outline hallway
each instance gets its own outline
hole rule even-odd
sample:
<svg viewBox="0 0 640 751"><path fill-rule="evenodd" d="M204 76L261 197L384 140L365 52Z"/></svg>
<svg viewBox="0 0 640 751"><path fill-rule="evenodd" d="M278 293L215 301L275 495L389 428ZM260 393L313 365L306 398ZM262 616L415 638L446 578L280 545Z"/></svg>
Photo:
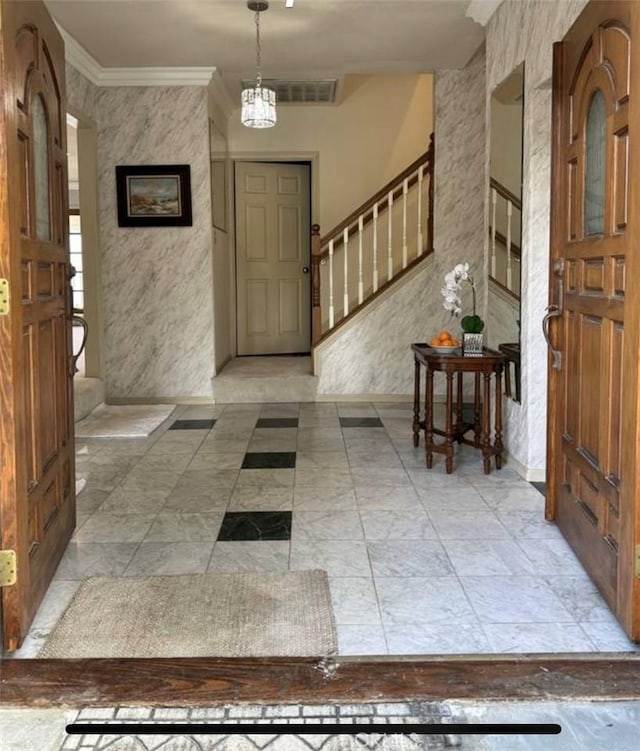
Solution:
<svg viewBox="0 0 640 751"><path fill-rule="evenodd" d="M412 409L409 403L314 403L182 405L149 438L77 440L77 474L88 482L78 499L78 527L23 647L13 657L35 657L83 578L94 576L145 576L213 572L302 570L316 567L328 571L341 655L639 651L640 647L629 642L553 523L543 520L544 496L507 466L484 476L479 452L459 446L454 475L446 476L442 457L436 457L433 470L425 470L423 448L413 449L411 431Z"/></svg>

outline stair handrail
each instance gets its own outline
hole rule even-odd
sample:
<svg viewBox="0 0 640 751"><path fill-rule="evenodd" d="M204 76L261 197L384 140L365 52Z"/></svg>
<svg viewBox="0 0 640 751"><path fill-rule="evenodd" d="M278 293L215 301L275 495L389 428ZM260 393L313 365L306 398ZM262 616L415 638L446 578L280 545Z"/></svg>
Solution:
<svg viewBox="0 0 640 751"><path fill-rule="evenodd" d="M361 215L363 219L363 226L367 226L373 219L373 207L387 197L392 190L394 191L394 200L403 193L403 181L418 170L422 166L428 167L425 174L433 177L434 149L434 133L430 133L428 149L398 175L390 181L374 195L362 204L345 219L334 227L330 232L326 233L321 237L320 244L323 259L329 254L327 246L330 240L334 238L334 249L342 245L343 230L348 229L350 235L358 226L358 221ZM433 240L433 179L430 179L429 195L428 239ZM409 187L413 186L418 180L417 175L409 181ZM382 203L380 212L384 212L387 208L386 204Z"/></svg>
<svg viewBox="0 0 640 751"><path fill-rule="evenodd" d="M491 208L489 221L490 253L489 278L517 299L519 295L514 288L514 276L512 258L520 260L521 254L520 246L513 242L512 233L512 218L515 213L519 214L520 219L518 225L521 229L522 213L522 200L494 177L490 177L490 204ZM503 282L497 278L497 253L498 243L506 249L506 280ZM506 209L506 235L499 231L496 226L498 197L502 200ZM519 283L515 286L519 287Z"/></svg>
<svg viewBox="0 0 640 751"><path fill-rule="evenodd" d="M521 200L517 196L507 189L504 185L494 178L490 178L490 187L495 189L498 194L504 198L510 201L517 209L522 210L522 205Z"/></svg>
<svg viewBox="0 0 640 751"><path fill-rule="evenodd" d="M434 133L429 138L429 148L405 169L324 236L320 235L320 224L312 225L311 250L312 343L314 347L350 319L366 305L385 291L402 276L409 272L415 265L433 253L434 181ZM344 265L345 273L344 294L345 300L342 317L334 321L333 288L330 281L328 312L329 330L322 332L323 319L321 297L321 265L325 264L328 257L330 271L335 253L354 233L359 233L359 266L358 301L353 307L348 302L346 275L347 265L345 245ZM399 196L403 201L402 270L392 272L391 248L391 224L388 237L389 249L387 278L379 284L375 262L375 235L378 218L392 207ZM420 195L425 197L424 211L419 197L418 216L417 256L410 260L407 251L407 218L406 209L408 191L417 184ZM362 276L362 231L373 221L374 238L374 280L372 289L364 295L364 286ZM426 179L427 187L422 187Z"/></svg>

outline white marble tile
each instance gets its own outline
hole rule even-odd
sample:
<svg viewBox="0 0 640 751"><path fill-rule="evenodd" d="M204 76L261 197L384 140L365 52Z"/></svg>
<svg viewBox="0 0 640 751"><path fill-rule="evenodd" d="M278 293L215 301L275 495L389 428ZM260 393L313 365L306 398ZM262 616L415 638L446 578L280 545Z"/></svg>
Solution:
<svg viewBox="0 0 640 751"><path fill-rule="evenodd" d="M347 452L349 464L352 469L369 468L381 468L404 469L404 467L397 452L392 448L383 448L383 449L363 447L357 448L348 448Z"/></svg>
<svg viewBox="0 0 640 751"><path fill-rule="evenodd" d="M272 489L281 488L292 489L297 475L293 468L267 468L265 469L241 469L237 477L236 489L241 489L250 487L255 488L263 487Z"/></svg>
<svg viewBox="0 0 640 751"><path fill-rule="evenodd" d="M544 578L553 591L570 609L578 623L593 622L616 623L615 616L602 597L593 583L584 576L570 576L560 575L558 576L545 576Z"/></svg>
<svg viewBox="0 0 640 751"><path fill-rule="evenodd" d="M441 487L423 488L418 488L417 493L420 502L427 512L436 511L446 511L452 514L462 512L488 512L489 508L480 494L471 487L462 485L455 490Z"/></svg>
<svg viewBox="0 0 640 751"><path fill-rule="evenodd" d="M172 495L168 496L160 512L201 513L210 513L216 511L224 510L228 504L233 492L231 488L219 488L215 489L210 489L206 494Z"/></svg>
<svg viewBox="0 0 640 751"><path fill-rule="evenodd" d="M202 442L198 448L197 453L202 454L242 453L245 454L250 439L249 435L245 438L238 438L228 439L224 437L209 438Z"/></svg>
<svg viewBox="0 0 640 751"><path fill-rule="evenodd" d="M145 542L141 544L124 572L124 576L156 576L190 574L204 573L207 569L207 565L210 559L214 544L213 542Z"/></svg>
<svg viewBox="0 0 640 751"><path fill-rule="evenodd" d="M289 541L266 541L250 542L240 541L226 542L216 542L207 573L222 572L232 573L256 571L285 572L289 569Z"/></svg>
<svg viewBox="0 0 640 751"><path fill-rule="evenodd" d="M442 577L453 573L453 569L441 543L435 540L388 540L381 542L368 542L367 547L373 573L375 577L412 577L429 576Z"/></svg>
<svg viewBox="0 0 640 751"><path fill-rule="evenodd" d="M466 539L443 539L443 545L456 572L460 576L529 575L537 573L536 569L521 549L512 539Z"/></svg>
<svg viewBox="0 0 640 751"><path fill-rule="evenodd" d="M188 470L184 472L174 487L171 493L171 497L182 497L194 495L213 495L222 490L231 490L235 486L239 474L238 470L214 469L209 470Z"/></svg>
<svg viewBox="0 0 640 751"><path fill-rule="evenodd" d="M486 576L460 577L464 589L481 623L515 623L575 623L573 616L551 589L545 581L531 576Z"/></svg>
<svg viewBox="0 0 640 751"><path fill-rule="evenodd" d="M456 510L454 514L448 509L437 510L432 508L427 511L440 540L465 539L507 539L510 535L505 528L491 511L462 511Z"/></svg>
<svg viewBox="0 0 640 751"><path fill-rule="evenodd" d="M306 540L300 542L291 540L290 570L316 569L325 570L330 577L367 577L371 576L371 570L365 544L359 541L340 541Z"/></svg>
<svg viewBox="0 0 640 751"><path fill-rule="evenodd" d="M578 624L566 623L547 623L541 624L533 624L529 623L519 624L508 623L492 624L483 624L482 629L486 634L491 646L491 651L502 653L571 652L593 652L593 644Z"/></svg>
<svg viewBox="0 0 640 751"><path fill-rule="evenodd" d="M518 544L533 564L538 574L546 576L576 576L586 580L587 575L569 545L559 534L556 538L548 539L535 538L531 539L518 539Z"/></svg>
<svg viewBox="0 0 640 751"><path fill-rule="evenodd" d="M389 649L389 654L398 655L402 654L409 655L474 654L490 652L489 642L478 624L453 622L446 624L438 624L406 623L390 625L386 625L384 629Z"/></svg>
<svg viewBox="0 0 640 751"><path fill-rule="evenodd" d="M498 488L479 487L478 491L488 506L498 512L510 513L514 511L533 511L544 516L545 500L541 493L529 484L521 480L521 485L505 486Z"/></svg>
<svg viewBox="0 0 640 751"><path fill-rule="evenodd" d="M104 543L119 542L125 543L140 542L144 537L155 517L155 514L119 514L98 511L89 518L75 534L75 541L79 543L90 542L100 542Z"/></svg>
<svg viewBox="0 0 640 751"><path fill-rule="evenodd" d="M415 490L411 487L376 487L372 485L370 486L362 486L356 487L356 495L358 507L362 510L369 509L405 512L414 512L419 515L422 509Z"/></svg>
<svg viewBox="0 0 640 751"><path fill-rule="evenodd" d="M356 488L363 488L372 487L379 488L386 487L398 489L399 488L407 488L413 490L411 481L405 469L379 467L352 467L351 472Z"/></svg>
<svg viewBox="0 0 640 751"><path fill-rule="evenodd" d="M613 623L599 622L586 622L580 624L582 629L590 640L597 651L606 652L629 652L640 653L640 645L630 641L622 628L617 622Z"/></svg>
<svg viewBox="0 0 640 751"><path fill-rule="evenodd" d="M105 576L114 577L121 576L138 547L138 543L80 543L72 541L67 547L55 574L55 579L70 580L79 580L95 576Z"/></svg>
<svg viewBox="0 0 640 751"><path fill-rule="evenodd" d="M100 511L122 514L153 514L158 513L165 503L170 491L168 490L139 490L122 486L112 491L99 508Z"/></svg>
<svg viewBox="0 0 640 751"><path fill-rule="evenodd" d="M562 538L556 523L544 519L544 510L530 511L513 510L513 511L504 512L498 511L496 515L501 522L510 534L518 538L542 540L556 540Z"/></svg>
<svg viewBox="0 0 640 751"><path fill-rule="evenodd" d="M274 488L268 485L247 485L247 486L235 488L229 502L228 510L250 510L254 511L265 510L291 510L293 506L293 488L281 487Z"/></svg>
<svg viewBox="0 0 640 751"><path fill-rule="evenodd" d="M374 624L357 625L351 624L337 624L338 640L338 651L340 655L347 656L367 655L367 656L388 654L387 647L382 627L379 623Z"/></svg>
<svg viewBox="0 0 640 751"><path fill-rule="evenodd" d="M330 582L330 587L335 619L337 624L380 624L380 616L376 594L372 578L366 577L331 577Z"/></svg>
<svg viewBox="0 0 640 751"><path fill-rule="evenodd" d="M166 511L159 514L144 538L144 542L207 542L216 540L222 521L223 516L221 512L208 514L204 513L175 513Z"/></svg>
<svg viewBox="0 0 640 751"><path fill-rule="evenodd" d="M318 488L311 485L296 486L293 495L294 510L349 510L358 508L354 491L350 489L346 489L338 487L324 487Z"/></svg>
<svg viewBox="0 0 640 751"><path fill-rule="evenodd" d="M297 446L297 428L256 428L248 445L248 452L288 452L295 451Z"/></svg>
<svg viewBox="0 0 640 751"><path fill-rule="evenodd" d="M292 519L291 540L298 542L306 540L363 540L364 534L360 516L357 511L338 511L334 510L314 511L297 510Z"/></svg>
<svg viewBox="0 0 640 751"><path fill-rule="evenodd" d="M366 540L401 540L424 539L437 539L437 534L426 514L418 509L407 511L400 509L391 510L372 508L360 508L360 514Z"/></svg>
<svg viewBox="0 0 640 751"><path fill-rule="evenodd" d="M328 469L296 469L295 478L295 489L311 489L333 491L347 491L353 489L353 481L351 472L347 470L330 468Z"/></svg>
<svg viewBox="0 0 640 751"><path fill-rule="evenodd" d="M37 611L32 624L32 629L36 631L40 634L49 634L65 611L72 600L80 584L80 580L67 580L57 579L51 582L43 599Z"/></svg>
<svg viewBox="0 0 640 751"><path fill-rule="evenodd" d="M183 472L190 463L191 459L190 453L169 453L165 454L155 453L143 456L136 465L136 470L148 472L167 471Z"/></svg>
<svg viewBox="0 0 640 751"><path fill-rule="evenodd" d="M428 624L445 624L458 623L477 624L477 619L457 577L453 576L435 577L374 577L384 628L407 623L418 623L428 628Z"/></svg>
<svg viewBox="0 0 640 751"><path fill-rule="evenodd" d="M343 450L339 451L297 451L296 458L296 470L300 472L304 470L318 470L335 469L346 473L349 469L349 465L346 452Z"/></svg>
<svg viewBox="0 0 640 751"><path fill-rule="evenodd" d="M203 469L207 470L214 469L240 469L245 455L243 452L219 453L212 453L198 450L190 461L188 468L190 470L196 470Z"/></svg>
<svg viewBox="0 0 640 751"><path fill-rule="evenodd" d="M318 427L298 427L298 435L297 448L301 451L336 451L344 448L344 442L341 430L337 426L336 428Z"/></svg>

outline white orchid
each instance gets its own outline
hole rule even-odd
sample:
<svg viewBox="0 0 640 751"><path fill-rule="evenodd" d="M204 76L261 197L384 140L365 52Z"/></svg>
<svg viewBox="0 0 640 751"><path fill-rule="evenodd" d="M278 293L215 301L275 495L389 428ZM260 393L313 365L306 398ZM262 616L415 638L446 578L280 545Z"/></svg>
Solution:
<svg viewBox="0 0 640 751"><path fill-rule="evenodd" d="M475 285L473 277L469 273L469 263L458 263L452 270L446 273L444 277L445 285L441 288L441 293L444 299L443 306L453 316L459 316L462 312L462 305L460 297L461 285L463 281L471 286L472 290L473 314L462 319L463 330L468 330L467 322L475 328L479 327L480 332L484 324L480 318L476 315L476 302ZM471 319L475 320L471 324Z"/></svg>

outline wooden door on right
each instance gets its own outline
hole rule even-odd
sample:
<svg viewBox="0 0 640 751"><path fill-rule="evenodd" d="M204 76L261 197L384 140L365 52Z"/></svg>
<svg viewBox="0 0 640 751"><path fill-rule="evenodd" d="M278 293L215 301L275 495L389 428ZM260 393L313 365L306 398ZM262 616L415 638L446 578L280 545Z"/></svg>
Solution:
<svg viewBox="0 0 640 751"><path fill-rule="evenodd" d="M551 339L560 356L549 361L547 517L555 521L632 640L640 640L640 572L637 561L640 539L639 387L640 319L640 191L638 183L640 164L640 3L592 0L554 51L554 78L551 259L550 264Z"/></svg>

